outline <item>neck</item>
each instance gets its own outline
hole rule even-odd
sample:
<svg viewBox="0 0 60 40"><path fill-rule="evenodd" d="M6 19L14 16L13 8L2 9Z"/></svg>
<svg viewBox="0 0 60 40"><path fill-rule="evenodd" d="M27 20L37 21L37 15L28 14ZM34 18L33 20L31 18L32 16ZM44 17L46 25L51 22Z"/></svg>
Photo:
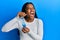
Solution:
<svg viewBox="0 0 60 40"><path fill-rule="evenodd" d="M25 18L26 21L29 22L33 22L34 18L33 19L29 18Z"/></svg>

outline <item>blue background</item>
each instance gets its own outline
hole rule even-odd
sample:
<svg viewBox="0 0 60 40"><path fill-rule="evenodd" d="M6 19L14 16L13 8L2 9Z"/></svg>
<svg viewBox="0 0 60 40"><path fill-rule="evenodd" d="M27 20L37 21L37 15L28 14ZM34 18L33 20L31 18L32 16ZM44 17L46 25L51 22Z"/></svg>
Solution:
<svg viewBox="0 0 60 40"><path fill-rule="evenodd" d="M44 24L44 36L43 40L60 40L60 0L0 0L0 40L19 40L18 30L16 29L11 31L7 33L5 33L1 32L1 29L4 24L16 16L19 11L21 11L21 9L24 3L27 2L33 2L33 3L35 6L38 17L39 18L43 20Z"/></svg>

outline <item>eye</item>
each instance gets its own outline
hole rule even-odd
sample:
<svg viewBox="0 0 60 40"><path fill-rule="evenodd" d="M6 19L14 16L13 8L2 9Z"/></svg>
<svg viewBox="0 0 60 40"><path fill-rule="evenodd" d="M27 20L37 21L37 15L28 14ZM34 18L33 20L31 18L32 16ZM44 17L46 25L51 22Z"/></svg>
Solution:
<svg viewBox="0 0 60 40"><path fill-rule="evenodd" d="M24 9L27 10L29 10L29 8Z"/></svg>

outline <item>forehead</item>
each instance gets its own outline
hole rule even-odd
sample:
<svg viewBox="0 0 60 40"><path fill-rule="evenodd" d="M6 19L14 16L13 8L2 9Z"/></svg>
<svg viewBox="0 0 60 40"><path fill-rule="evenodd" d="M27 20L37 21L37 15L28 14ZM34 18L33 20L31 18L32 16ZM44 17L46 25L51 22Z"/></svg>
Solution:
<svg viewBox="0 0 60 40"><path fill-rule="evenodd" d="M29 8L34 8L32 4L27 4L26 7Z"/></svg>

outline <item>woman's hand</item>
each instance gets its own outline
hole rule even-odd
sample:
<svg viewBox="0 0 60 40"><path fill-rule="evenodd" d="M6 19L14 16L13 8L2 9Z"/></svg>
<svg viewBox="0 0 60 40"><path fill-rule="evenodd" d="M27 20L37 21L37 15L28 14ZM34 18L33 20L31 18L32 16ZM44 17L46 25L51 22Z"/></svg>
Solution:
<svg viewBox="0 0 60 40"><path fill-rule="evenodd" d="M25 27L27 28L23 28L22 31L22 32L27 33L30 31L29 28Z"/></svg>
<svg viewBox="0 0 60 40"><path fill-rule="evenodd" d="M28 15L23 12L19 12L17 16L22 17L26 17L24 16Z"/></svg>

